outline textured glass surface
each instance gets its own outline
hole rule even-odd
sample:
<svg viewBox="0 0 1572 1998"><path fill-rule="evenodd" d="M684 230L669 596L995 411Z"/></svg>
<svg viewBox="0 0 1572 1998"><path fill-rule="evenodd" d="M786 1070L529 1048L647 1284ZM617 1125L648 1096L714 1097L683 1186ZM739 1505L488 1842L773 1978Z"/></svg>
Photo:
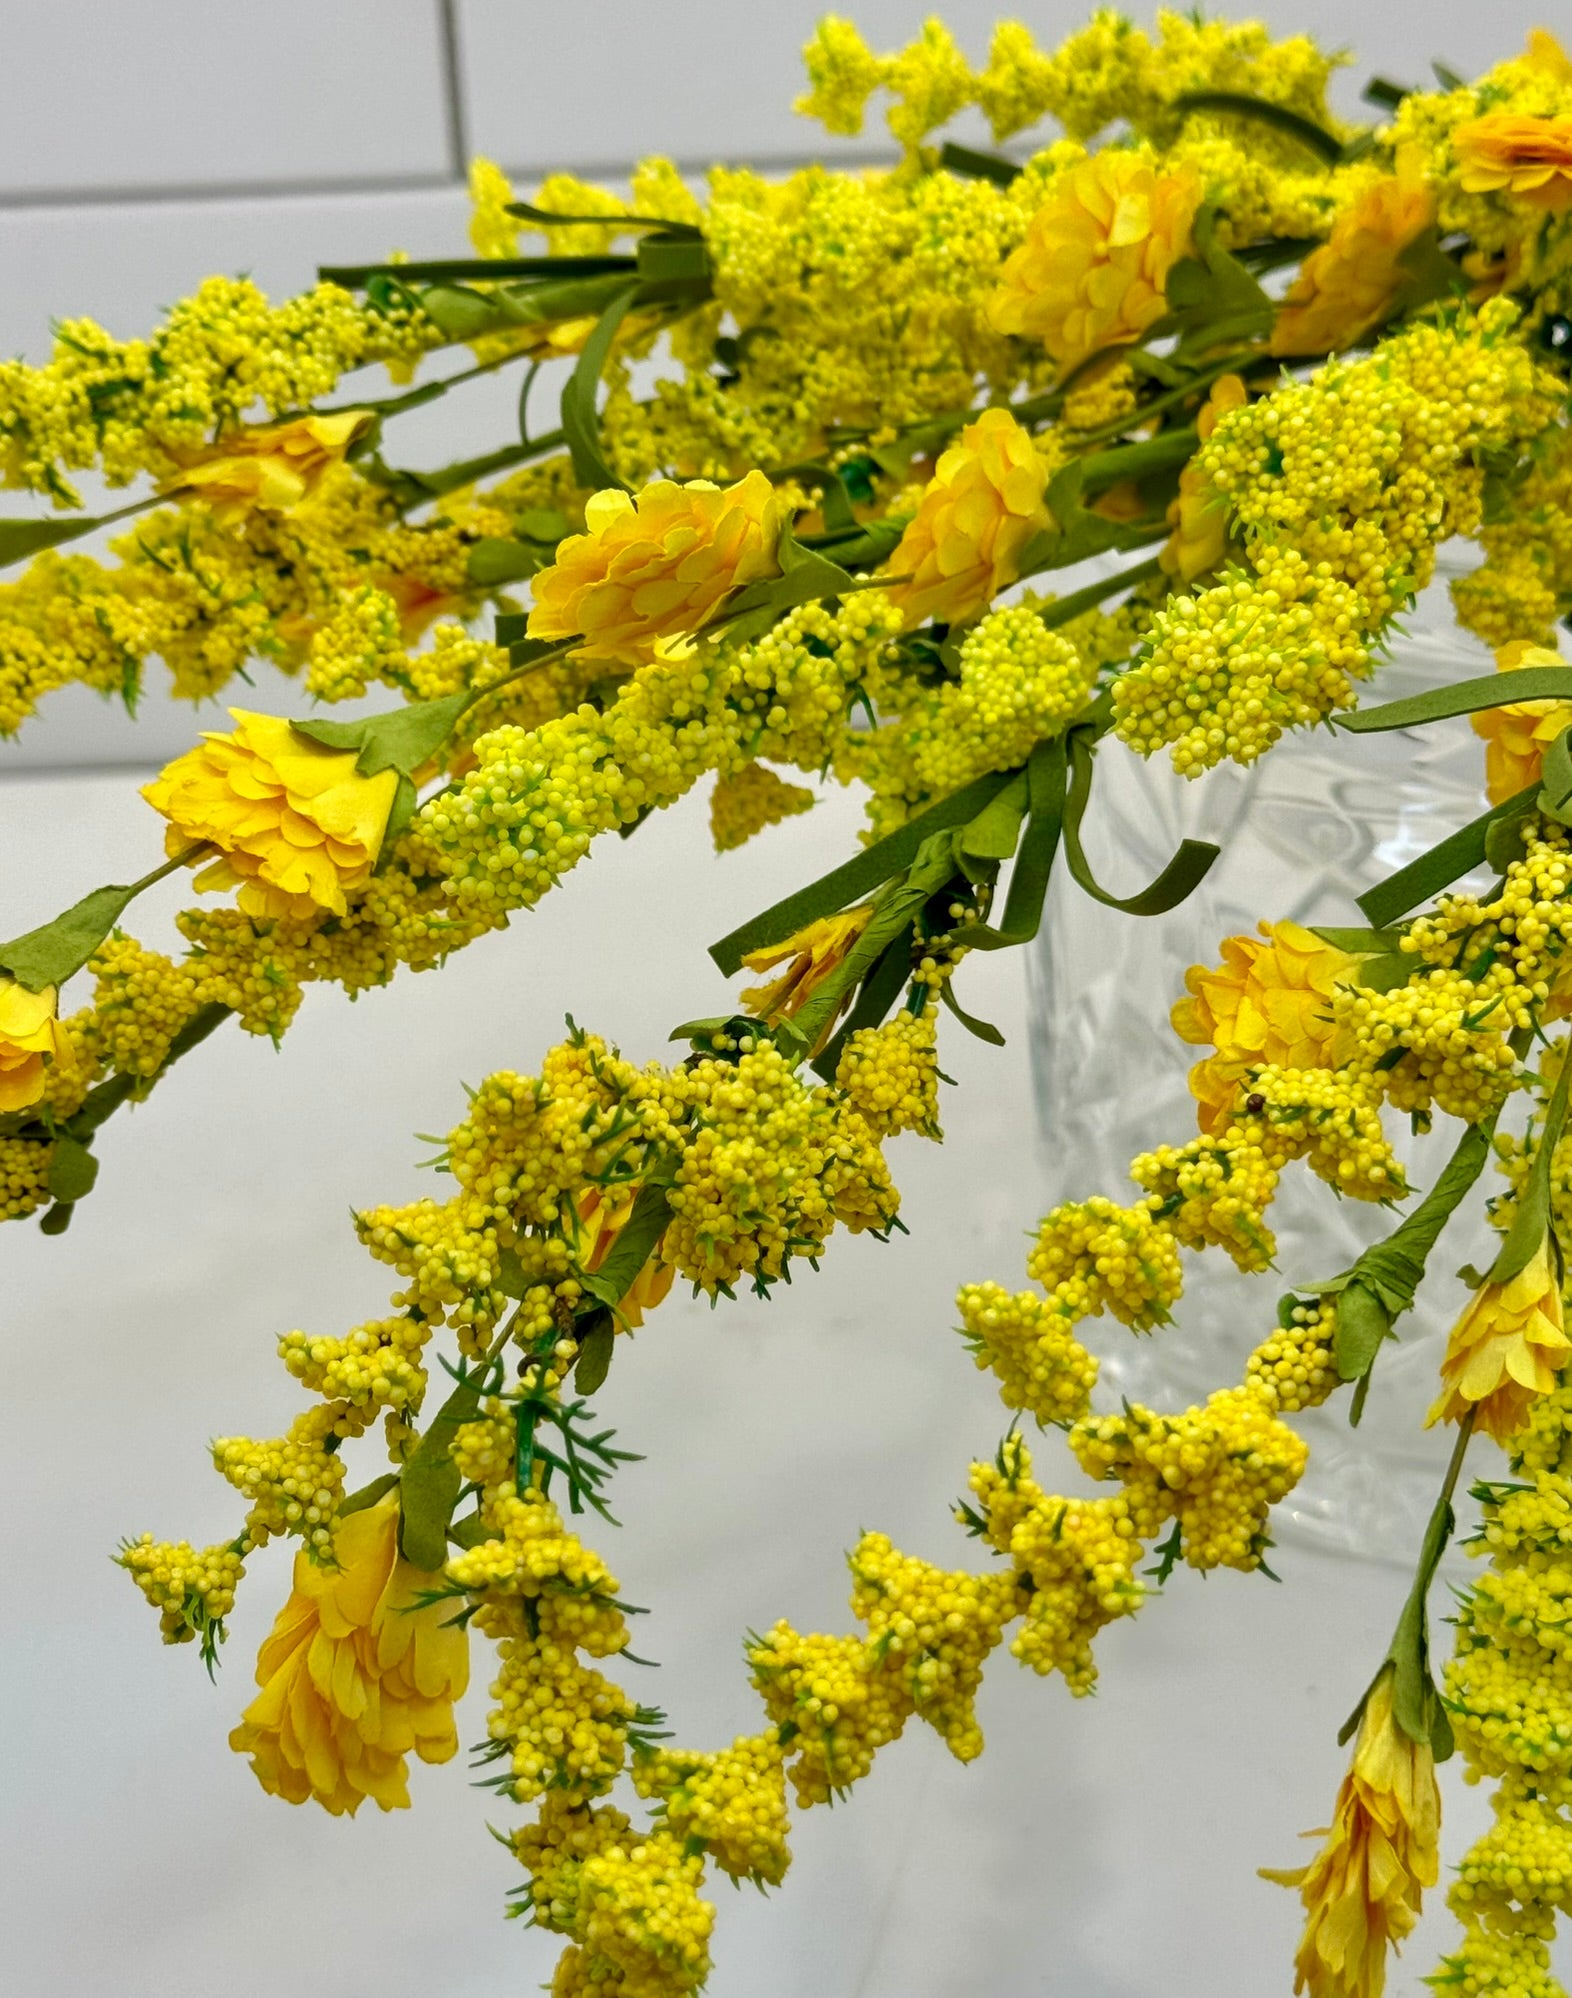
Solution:
<svg viewBox="0 0 1572 1998"><path fill-rule="evenodd" d="M1226 765L1193 782L1176 777L1163 757L1145 764L1113 741L1100 750L1086 845L1100 882L1124 894L1152 879L1184 836L1214 839L1224 851L1198 892L1169 915L1143 921L1100 907L1059 873L1032 968L1034 1067L1050 1200L1132 1196L1127 1161L1160 1142L1183 1143L1196 1130L1186 1071L1199 1053L1178 1040L1167 1017L1192 962L1217 963L1221 938L1254 930L1259 919L1330 925L1360 924L1354 897L1483 810L1483 744L1465 719L1362 738L1313 729L1286 738L1248 771ZM1293 1419L1312 1446L1306 1478L1276 1513L1276 1535L1410 1563L1452 1439L1421 1425L1435 1393L1440 1344L1466 1292L1452 1274L1483 1247L1484 1224L1462 1213L1441 1240L1421 1302L1380 1356L1360 1429L1347 1426L1348 1395ZM1278 1297L1296 1284L1333 1275L1396 1223L1389 1210L1337 1197L1302 1164L1287 1169L1271 1217L1278 1241L1277 1271L1243 1278L1219 1248L1186 1258L1186 1290L1172 1326L1139 1338L1108 1319L1086 1328L1103 1361L1102 1388L1165 1410L1183 1407L1240 1378L1246 1354L1270 1330ZM1444 566L1362 700L1368 705L1491 669L1490 654L1451 623ZM1417 1188L1430 1185L1461 1129L1445 1117L1420 1141L1389 1111L1388 1124Z"/></svg>

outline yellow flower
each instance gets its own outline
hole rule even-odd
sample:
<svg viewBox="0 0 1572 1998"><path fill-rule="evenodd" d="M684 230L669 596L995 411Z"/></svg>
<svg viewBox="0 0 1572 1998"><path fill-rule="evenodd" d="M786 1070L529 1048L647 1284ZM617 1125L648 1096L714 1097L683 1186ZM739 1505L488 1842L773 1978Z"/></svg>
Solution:
<svg viewBox="0 0 1572 1998"><path fill-rule="evenodd" d="M632 1213L637 1189L605 1190L591 1186L578 1195L576 1257L585 1271L592 1274L601 1268ZM660 1305L672 1287L676 1267L660 1257L659 1243L617 1308L630 1330L642 1325L644 1313Z"/></svg>
<svg viewBox="0 0 1572 1998"><path fill-rule="evenodd" d="M467 1635L447 1621L451 1605L414 1606L416 1593L436 1580L407 1563L397 1550L398 1503L392 1496L343 1520L334 1537L335 1567L297 1554L291 1595L261 1648L256 1673L261 1691L228 1739L236 1752L251 1755L253 1770L266 1791L298 1804L313 1796L332 1814L354 1813L369 1796L384 1810L408 1806L406 1755L412 1750L425 1762L447 1761L458 1749L452 1707L468 1685Z"/></svg>
<svg viewBox="0 0 1572 1998"><path fill-rule="evenodd" d="M1210 486L1193 458L1179 474L1179 493L1169 509L1168 519L1173 531L1159 558L1166 573L1186 583L1220 565L1226 551L1226 502ZM1215 382L1197 418L1197 436L1202 445L1210 439L1220 418L1249 401L1242 378L1228 373Z"/></svg>
<svg viewBox="0 0 1572 1998"><path fill-rule="evenodd" d="M751 970L764 973L784 963L786 968L779 977L764 985L745 989L740 996L745 1010L769 1024L797 1015L827 978L846 960L865 928L872 911L870 905L862 905L845 912L818 919L776 945L749 952L742 961ZM833 1033L834 1021L827 1022L813 1053L819 1052Z"/></svg>
<svg viewBox="0 0 1572 1998"><path fill-rule="evenodd" d="M1306 1867L1285 1871L1262 1869L1263 1877L1299 1889L1308 1918L1296 1959L1295 1993L1308 1990L1313 1998L1379 1998L1384 1986L1387 1950L1411 1933L1420 1910L1423 1890L1438 1879L1440 1799L1430 1746L1413 1741L1397 1724L1392 1709L1393 1667L1386 1667L1367 1700L1352 1764L1339 1789L1334 1823L1321 1850Z"/></svg>
<svg viewBox="0 0 1572 1998"><path fill-rule="evenodd" d="M313 495L327 472L342 462L348 450L375 419L369 411L349 411L306 417L275 427L242 430L203 450L181 457L181 470L166 483L166 490L195 493L208 502L219 519L236 519L255 506L289 513Z"/></svg>
<svg viewBox="0 0 1572 1998"><path fill-rule="evenodd" d="M39 1102L45 1091L47 1064L59 1058L64 1049L57 1018L57 993L52 986L35 993L0 972L0 1113L19 1111Z"/></svg>
<svg viewBox="0 0 1572 1998"><path fill-rule="evenodd" d="M1192 1045L1211 1045L1216 1052L1191 1069L1190 1088L1198 1103L1200 1128L1211 1133L1224 1127L1235 1104L1239 1081L1249 1070L1266 1065L1298 1069L1332 1065L1337 1033L1330 1016L1332 995L1352 960L1292 921L1258 925L1265 942L1246 936L1227 937L1221 946L1224 963L1216 969L1193 965L1186 975L1187 996L1173 1006L1170 1019L1178 1036Z"/></svg>
<svg viewBox="0 0 1572 1998"><path fill-rule="evenodd" d="M1557 213L1572 207L1572 114L1546 118L1499 111L1460 125L1453 134L1453 146L1460 170L1460 185L1468 193L1502 192L1533 207Z"/></svg>
<svg viewBox="0 0 1572 1998"><path fill-rule="evenodd" d="M1563 86L1572 86L1572 59L1555 36L1545 29L1537 27L1529 30L1525 52L1520 61L1526 69Z"/></svg>
<svg viewBox="0 0 1572 1998"><path fill-rule="evenodd" d="M319 910L346 913L345 891L367 883L380 850L398 781L395 770L367 778L356 772L357 751L328 749L297 733L285 719L232 708L233 734L205 733L202 745L177 758L141 793L169 822L165 848L173 858L198 843L218 853L195 879L199 889L225 889L240 883L239 907L256 918L308 918Z"/></svg>
<svg viewBox="0 0 1572 1998"><path fill-rule="evenodd" d="M783 509L767 477L755 468L738 484L722 489L707 481L654 481L635 498L617 489L598 493L586 505L587 532L562 541L554 564L533 578L534 603L528 626L531 637L552 640L584 635L579 654L638 666L651 658L657 641L697 632L735 587L778 573L777 544Z"/></svg>
<svg viewBox="0 0 1572 1998"><path fill-rule="evenodd" d="M1169 270L1190 248L1192 226L1203 189L1192 169L1160 173L1139 153L1110 149L1060 175L1029 225L1024 241L1007 260L986 311L997 331L1038 339L1066 371L1098 350L1136 340L1166 311L1165 288Z"/></svg>
<svg viewBox="0 0 1572 1998"><path fill-rule="evenodd" d="M1435 201L1414 160L1403 158L1396 173L1374 181L1337 217L1327 241L1314 250L1305 260L1278 313L1271 340L1271 353L1283 356L1320 354L1351 345L1392 312L1406 278L1400 260L1403 253L1435 220Z"/></svg>
<svg viewBox="0 0 1572 1998"><path fill-rule="evenodd" d="M1461 1421L1472 1410L1478 1427L1504 1445L1524 1429L1535 1398L1553 1389L1572 1345L1564 1330L1562 1297L1549 1235L1519 1274L1504 1283L1486 1283L1474 1294L1453 1329L1441 1367L1443 1391L1426 1422Z"/></svg>
<svg viewBox="0 0 1572 1998"><path fill-rule="evenodd" d="M1018 579L1021 553L1034 534L1048 526L1050 517L1043 498L1048 470L1028 434L1005 409L987 408L940 457L915 514L886 565L889 575L912 580L888 585L887 593L908 631L932 619L955 625L983 610L997 593Z"/></svg>
<svg viewBox="0 0 1572 1998"><path fill-rule="evenodd" d="M1511 704L1476 712L1472 719L1475 730L1486 742L1487 793L1491 802L1498 804L1540 779L1545 750L1572 722L1572 698L1565 702L1545 699ZM1567 665L1556 651L1518 639L1497 649L1496 664L1500 671ZM1572 668L1567 679L1572 690Z"/></svg>

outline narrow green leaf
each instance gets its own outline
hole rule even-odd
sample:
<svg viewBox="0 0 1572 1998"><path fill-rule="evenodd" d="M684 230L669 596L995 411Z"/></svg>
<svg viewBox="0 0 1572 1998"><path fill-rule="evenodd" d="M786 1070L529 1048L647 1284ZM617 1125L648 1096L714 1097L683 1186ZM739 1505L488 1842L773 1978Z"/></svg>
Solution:
<svg viewBox="0 0 1572 1998"><path fill-rule="evenodd" d="M64 1204L75 1203L91 1192L98 1176L99 1161L87 1146L74 1137L65 1136L57 1139L51 1159L47 1182L47 1190L52 1198Z"/></svg>
<svg viewBox="0 0 1572 1998"><path fill-rule="evenodd" d="M1412 88L1400 85L1381 77L1374 77L1365 86L1361 94L1365 101L1388 110L1395 110L1412 92Z"/></svg>
<svg viewBox="0 0 1572 1998"><path fill-rule="evenodd" d="M1343 154L1342 142L1313 121L1283 106L1252 94L1222 90L1202 90L1182 93L1171 101L1171 108L1183 114L1192 111L1213 111L1240 117L1269 127L1295 140L1329 166L1338 164Z"/></svg>
<svg viewBox="0 0 1572 1998"><path fill-rule="evenodd" d="M612 227L620 232L635 229L655 229L673 236L700 237L702 233L696 225L663 218L629 213L612 216L596 215L575 215L542 209L526 201L517 201L507 205L506 212L514 216L550 227L589 224Z"/></svg>
<svg viewBox="0 0 1572 1998"><path fill-rule="evenodd" d="M1022 170L1019 164L1003 156L984 153L947 141L940 147L939 166L962 177L985 180L1000 188L1007 188L1018 178Z"/></svg>
<svg viewBox="0 0 1572 1998"><path fill-rule="evenodd" d="M972 858L1003 861L1013 857L1028 807L1028 783L1023 770L996 795L982 811L962 829L959 842L961 852Z"/></svg>
<svg viewBox="0 0 1572 1998"><path fill-rule="evenodd" d="M646 235L639 245L636 262L639 275L647 284L665 286L674 283L708 279L711 273L710 261L702 236L662 231Z"/></svg>
<svg viewBox="0 0 1572 1998"><path fill-rule="evenodd" d="M574 1386L578 1395L585 1397L592 1395L602 1386L609 1373L615 1346L615 1326L608 1313L597 1316L583 1337L573 1374Z"/></svg>
<svg viewBox="0 0 1572 1998"><path fill-rule="evenodd" d="M1311 933L1334 948L1355 956L1375 955L1394 951L1400 948L1404 932L1401 928L1388 928L1380 930L1368 928L1345 928L1311 925Z"/></svg>
<svg viewBox="0 0 1572 1998"><path fill-rule="evenodd" d="M110 884L93 891L50 922L0 946L0 972L8 973L15 981L33 992L61 985L83 966L108 935L137 890L136 886Z"/></svg>
<svg viewBox="0 0 1572 1998"><path fill-rule="evenodd" d="M1064 822L1067 774L1067 746L1062 735L1035 746L1027 766L1029 817L1019 845L999 926L970 925L956 932L956 940L975 948L992 949L1017 947L1036 938Z"/></svg>
<svg viewBox="0 0 1572 1998"><path fill-rule="evenodd" d="M668 1187L648 1183L641 1187L629 1216L599 1270L583 1278L586 1289L607 1306L617 1306L638 1277L672 1216Z"/></svg>
<svg viewBox="0 0 1572 1998"><path fill-rule="evenodd" d="M103 524L100 518L73 515L55 519L0 519L0 569L43 551L84 537Z"/></svg>
<svg viewBox="0 0 1572 1998"><path fill-rule="evenodd" d="M1457 682L1419 695L1373 707L1334 714L1333 726L1345 732L1361 734L1422 725L1430 722L1537 699L1556 699L1572 703L1572 666L1526 667L1507 673L1497 672Z"/></svg>
<svg viewBox="0 0 1572 1998"><path fill-rule="evenodd" d="M337 1509L337 1517L342 1518L372 1507L399 1483L399 1473L389 1472L381 1475L342 1500Z"/></svg>
<svg viewBox="0 0 1572 1998"><path fill-rule="evenodd" d="M808 1064L826 1082L834 1079L842 1051L852 1035L862 1029L880 1026L895 1005L910 978L914 924L909 922L898 934L892 937L871 969L865 975L850 1012L820 1054Z"/></svg>
<svg viewBox="0 0 1572 1998"><path fill-rule="evenodd" d="M989 773L933 804L906 824L825 875L748 920L711 946L709 954L726 977L735 974L747 954L783 941L809 923L861 900L908 865L924 842L934 832L969 823L1014 776L1014 772Z"/></svg>
<svg viewBox="0 0 1572 1998"><path fill-rule="evenodd" d="M601 439L597 403L598 384L617 332L634 303L640 286L635 280L622 285L605 306L592 333L586 341L570 379L562 391L560 406L562 427L568 442L577 483L596 490L614 488L629 490L605 457Z"/></svg>
<svg viewBox="0 0 1572 1998"><path fill-rule="evenodd" d="M1572 1078L1572 1063L1564 1062L1545 1112L1532 1163L1509 1230L1487 1278L1491 1283L1506 1283L1519 1274L1541 1248L1551 1224L1551 1168L1566 1124L1569 1082Z"/></svg>
<svg viewBox="0 0 1572 1998"><path fill-rule="evenodd" d="M1534 808L1541 787L1537 782L1472 821L1356 899L1358 906L1373 926L1384 927L1431 898L1484 861L1491 827Z"/></svg>
<svg viewBox="0 0 1572 1998"><path fill-rule="evenodd" d="M1157 916L1181 904L1202 881L1221 850L1216 844L1185 839L1160 875L1147 888L1127 897L1117 897L1102 888L1093 876L1080 839L1080 827L1091 791L1094 751L1083 734L1074 731L1070 739L1070 783L1065 809L1063 833L1067 864L1078 885L1100 903L1133 915Z"/></svg>
<svg viewBox="0 0 1572 1998"><path fill-rule="evenodd" d="M1001 1047L1006 1045L1005 1035L996 1026L966 1012L960 1005L954 994L952 979L947 979L941 983L939 990L941 1002L966 1030L976 1038L992 1046Z"/></svg>
<svg viewBox="0 0 1572 1998"><path fill-rule="evenodd" d="M433 1419L403 1469L400 1481L401 1514L399 1540L402 1553L416 1567L432 1574L443 1567L446 1557L448 1527L463 1481L450 1452L459 1426L475 1419L480 1409L482 1372L475 1371L455 1387Z"/></svg>

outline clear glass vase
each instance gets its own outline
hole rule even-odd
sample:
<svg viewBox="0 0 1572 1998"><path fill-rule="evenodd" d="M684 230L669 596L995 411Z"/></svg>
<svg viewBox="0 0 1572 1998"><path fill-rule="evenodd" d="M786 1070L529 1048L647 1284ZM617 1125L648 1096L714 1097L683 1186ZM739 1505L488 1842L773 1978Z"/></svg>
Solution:
<svg viewBox="0 0 1572 1998"><path fill-rule="evenodd" d="M1196 1129L1186 1072L1198 1053L1175 1036L1168 1017L1191 963L1217 963L1223 937L1254 932L1259 919L1346 926L1362 922L1355 897L1483 810L1483 745L1464 720L1358 738L1321 729L1288 736L1249 770L1226 764L1193 782L1177 777L1164 757L1145 763L1111 740L1100 749L1085 842L1096 874L1114 893L1130 892L1155 876L1185 836L1215 840L1223 851L1199 890L1167 916L1140 920L1109 911L1059 877L1032 965L1033 1063L1050 1203L1099 1193L1129 1199L1128 1160L1160 1142L1183 1143ZM1307 1476L1276 1514L1276 1533L1338 1551L1409 1563L1432 1504L1448 1444L1422 1423L1435 1392L1439 1346L1465 1293L1449 1274L1484 1248L1484 1224L1459 1214L1442 1242L1418 1308L1399 1322L1400 1343L1382 1352L1359 1430L1349 1429L1345 1394L1295 1420L1312 1447ZM1110 1321L1100 1345L1103 1388L1154 1407L1177 1410L1240 1378L1245 1357L1270 1328L1278 1296L1295 1285L1334 1275L1395 1225L1390 1210L1342 1199L1301 1164L1286 1171L1271 1216L1278 1243L1277 1273L1241 1277L1220 1248L1186 1258L1186 1290L1172 1326L1138 1338ZM1489 651L1454 625L1444 584L1473 563L1450 548L1365 699L1386 701L1492 669ZM1420 1189L1430 1184L1451 1148L1446 1118L1428 1139L1412 1140L1404 1126L1398 1149Z"/></svg>

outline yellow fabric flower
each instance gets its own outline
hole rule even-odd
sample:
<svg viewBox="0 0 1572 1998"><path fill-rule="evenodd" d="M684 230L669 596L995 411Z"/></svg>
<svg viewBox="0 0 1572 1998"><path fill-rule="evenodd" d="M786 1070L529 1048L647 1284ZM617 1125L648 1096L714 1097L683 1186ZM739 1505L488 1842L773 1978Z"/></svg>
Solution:
<svg viewBox="0 0 1572 1998"><path fill-rule="evenodd" d="M59 1058L64 1048L57 1018L57 993L52 986L35 993L0 972L0 1114L29 1108L43 1097L46 1081L46 1064Z"/></svg>
<svg viewBox="0 0 1572 1998"><path fill-rule="evenodd" d="M1572 722L1572 698L1567 701L1535 700L1478 711L1472 718L1474 729L1486 742L1487 795L1496 805L1540 779L1545 750ZM1566 666L1565 662L1556 651L1518 639L1496 650L1497 669L1507 672L1523 668ZM1572 668L1567 679L1572 690Z"/></svg>
<svg viewBox="0 0 1572 1998"><path fill-rule="evenodd" d="M614 1247L633 1210L637 1188L606 1190L591 1186L578 1195L576 1257L585 1271L592 1274L599 1270ZM659 1243L617 1308L629 1329L641 1327L644 1313L657 1307L671 1290L675 1275L675 1266L661 1258Z"/></svg>
<svg viewBox="0 0 1572 1998"><path fill-rule="evenodd" d="M783 509L767 477L755 468L741 482L723 489L708 481L654 481L635 498L615 489L595 494L586 505L587 532L562 541L554 564L534 577L530 636L553 641L583 634L579 654L637 666L652 658L657 641L697 632L735 587L778 573L777 546Z"/></svg>
<svg viewBox="0 0 1572 1998"><path fill-rule="evenodd" d="M288 513L313 496L328 471L342 463L350 447L375 419L370 411L347 411L326 415L315 415L270 428L242 430L203 450L181 458L181 471L166 483L166 490L195 493L207 501L219 519L236 519L255 506Z"/></svg>
<svg viewBox="0 0 1572 1998"><path fill-rule="evenodd" d="M1192 224L1202 196L1200 178L1189 168L1161 173L1140 153L1109 149L1060 175L1028 227L1025 239L1006 261L986 312L997 331L1040 340L1061 367L1068 370L1100 349L1137 340L1166 310L1165 287L1170 268L1190 249Z"/></svg>
<svg viewBox="0 0 1572 1998"><path fill-rule="evenodd" d="M1439 1868L1440 1799L1431 1747L1414 1741L1397 1725L1392 1706L1393 1667L1386 1667L1367 1701L1351 1766L1339 1789L1334 1822L1318 1855L1304 1868L1282 1871L1262 1869L1263 1877L1299 1889L1308 1918L1296 1959L1295 1994L1308 1990L1313 1998L1379 1998L1384 1986L1387 1950L1411 1933L1420 1912L1423 1888L1436 1884Z"/></svg>
<svg viewBox="0 0 1572 1998"><path fill-rule="evenodd" d="M888 585L887 592L908 631L932 619L955 625L983 610L1001 590L1018 579L1021 553L1034 534L1050 525L1044 498L1048 471L1029 434L1005 409L986 409L940 457L919 506L887 564L888 574L912 580Z"/></svg>
<svg viewBox="0 0 1572 1998"><path fill-rule="evenodd" d="M452 1707L468 1685L467 1635L449 1623L451 1604L414 1607L416 1593L436 1582L397 1553L398 1503L392 1496L343 1520L334 1535L335 1567L313 1561L304 1550L296 1557L292 1593L260 1650L256 1677L261 1690L229 1737L231 1748L248 1755L264 1790L298 1804L312 1796L332 1814L353 1814L367 1796L385 1810L408 1807L406 1755L412 1750L428 1763L449 1760L458 1748Z"/></svg>
<svg viewBox="0 0 1572 1998"><path fill-rule="evenodd" d="M1165 572L1185 583L1220 566L1227 548L1225 500L1209 484L1193 458L1179 474L1179 494L1169 508L1168 519L1173 531L1158 557ZM1242 378L1228 373L1215 382L1197 418L1197 436L1202 445L1210 439L1221 417L1249 401Z"/></svg>
<svg viewBox="0 0 1572 1998"><path fill-rule="evenodd" d="M392 769L367 778L356 772L357 751L328 749L297 733L285 719L232 708L233 734L205 733L202 745L177 758L141 793L169 822L165 848L173 858L198 842L219 852L195 879L199 889L226 889L240 883L239 907L252 917L306 919L322 909L343 916L346 891L367 883L381 847L398 780Z"/></svg>
<svg viewBox="0 0 1572 1998"><path fill-rule="evenodd" d="M1500 110L1458 126L1452 136L1461 187L1468 193L1502 193L1533 207L1557 214L1572 206L1572 115L1539 118Z"/></svg>
<svg viewBox="0 0 1572 1998"><path fill-rule="evenodd" d="M1198 1104L1201 1130L1214 1133L1228 1122L1243 1075L1260 1066L1304 1069L1331 1066L1338 1034L1331 1018L1332 995L1352 960L1292 921L1259 924L1263 942L1247 936L1228 937L1222 944L1223 965L1215 968L1192 966L1186 975L1187 996L1173 1006L1170 1018L1178 1036L1192 1045L1211 1045L1215 1052L1192 1068L1189 1084Z"/></svg>
<svg viewBox="0 0 1572 1998"><path fill-rule="evenodd" d="M1427 1426L1440 1421L1461 1421L1472 1409L1478 1427L1504 1445L1524 1429L1535 1398L1553 1390L1572 1345L1564 1330L1562 1296L1548 1234L1533 1258L1517 1275L1504 1283L1486 1283L1474 1294L1451 1332L1441 1367L1443 1392L1427 1417Z"/></svg>
<svg viewBox="0 0 1572 1998"><path fill-rule="evenodd" d="M829 976L843 963L864 931L872 911L870 905L862 905L845 912L818 919L777 944L747 953L742 961L751 970L764 973L784 963L785 969L777 978L764 985L745 989L740 996L743 1007L751 1014L769 1024L797 1015ZM813 1053L819 1052L829 1039L835 1023L827 1022Z"/></svg>
<svg viewBox="0 0 1572 1998"><path fill-rule="evenodd" d="M1349 346L1389 315L1399 298L1405 278L1400 256L1435 220L1435 198L1412 159L1402 159L1397 173L1370 183L1338 217L1326 242L1309 254L1278 312L1270 344L1273 355L1314 355Z"/></svg>

